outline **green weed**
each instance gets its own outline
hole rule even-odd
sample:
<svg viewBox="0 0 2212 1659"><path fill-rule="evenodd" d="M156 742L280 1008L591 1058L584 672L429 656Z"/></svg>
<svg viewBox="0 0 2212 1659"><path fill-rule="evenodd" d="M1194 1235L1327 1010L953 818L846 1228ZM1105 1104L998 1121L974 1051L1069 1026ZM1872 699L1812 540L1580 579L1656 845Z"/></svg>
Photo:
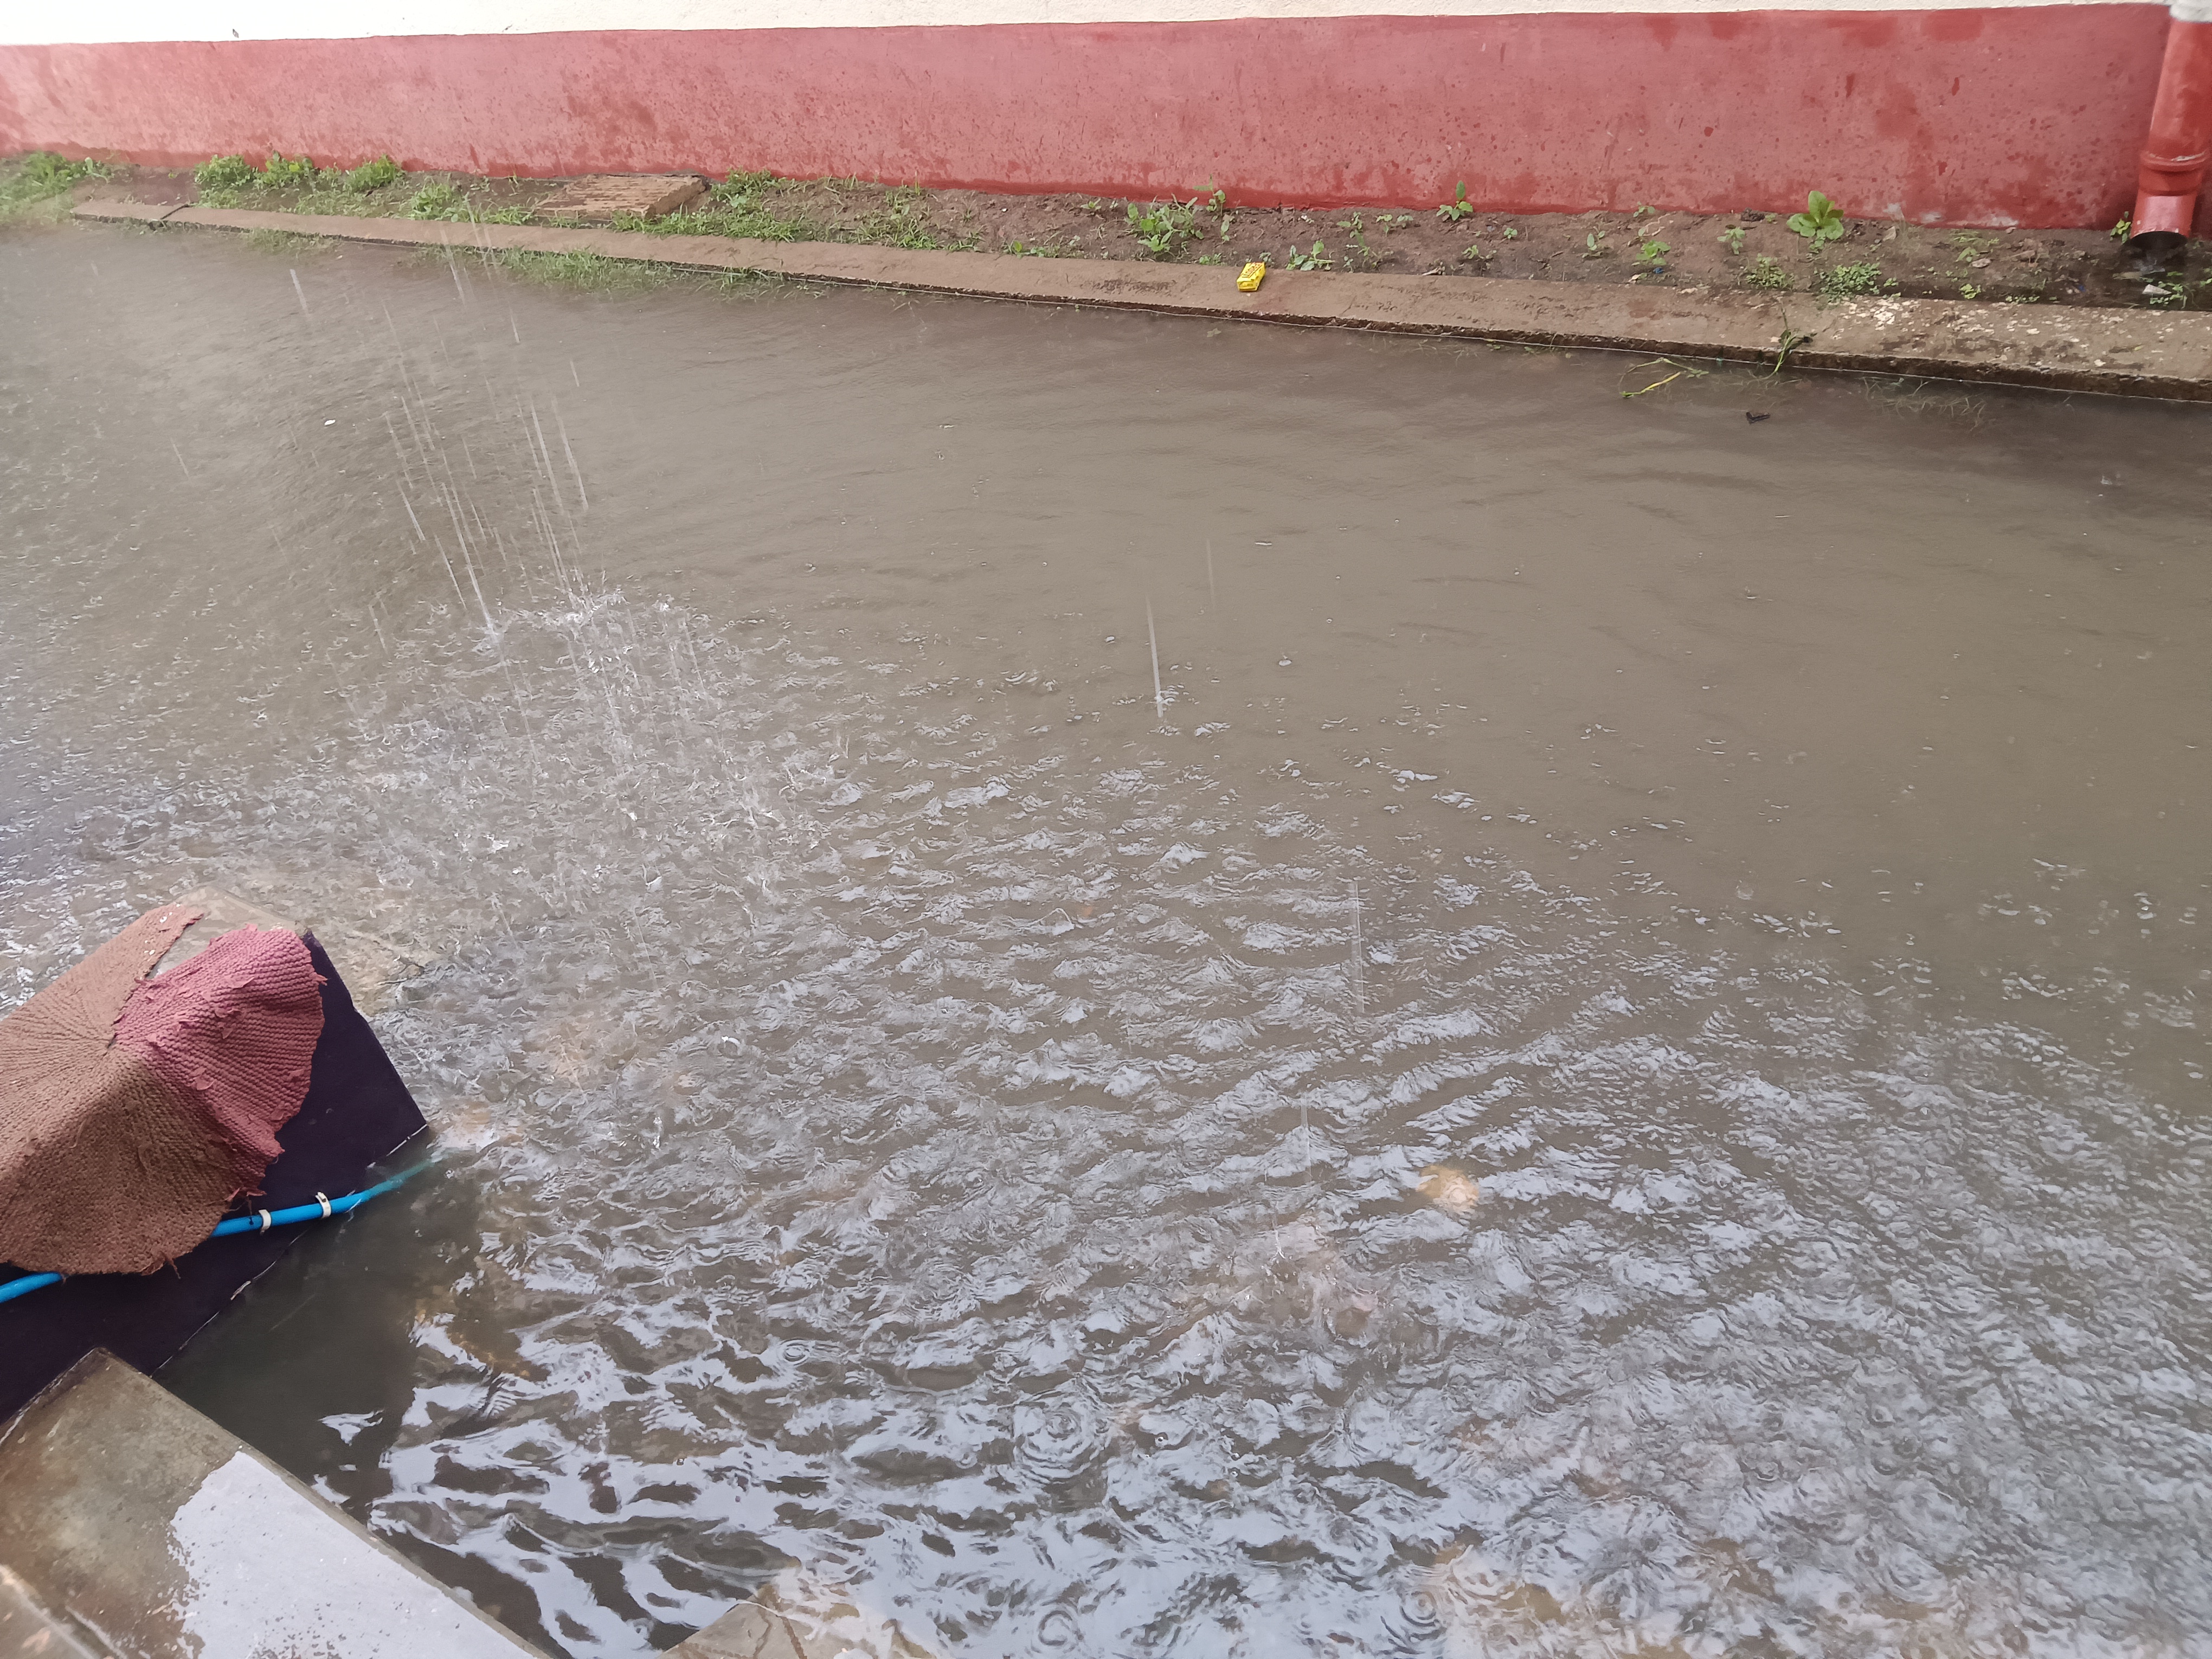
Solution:
<svg viewBox="0 0 2212 1659"><path fill-rule="evenodd" d="M1130 203L1126 209L1128 228L1152 258L1158 259L1170 258L1181 243L1195 239L1200 234L1195 221L1199 204L1195 198L1188 204L1170 199L1146 205Z"/></svg>
<svg viewBox="0 0 2212 1659"><path fill-rule="evenodd" d="M83 179L109 176L106 166L91 160L71 161L51 152L34 150L0 172L0 223L14 222L45 204L56 201Z"/></svg>
<svg viewBox="0 0 2212 1659"><path fill-rule="evenodd" d="M1849 228L1840 210L1832 198L1815 189L1808 193L1806 211L1790 216L1787 221L1788 228L1816 246L1840 240Z"/></svg>
<svg viewBox="0 0 2212 1659"><path fill-rule="evenodd" d="M1585 250L1582 256L1585 259L1595 259L1609 256L1612 251L1606 242L1601 233L1594 231L1585 234Z"/></svg>
<svg viewBox="0 0 2212 1659"><path fill-rule="evenodd" d="M1884 286L1883 274L1879 264L1872 261L1834 267L1821 272L1814 283L1818 292L1824 299L1834 300L1878 294Z"/></svg>
<svg viewBox="0 0 2212 1659"><path fill-rule="evenodd" d="M422 188L410 198L403 210L404 217L417 220L459 220L470 217L466 197L462 191L449 181L438 179Z"/></svg>
<svg viewBox="0 0 2212 1659"><path fill-rule="evenodd" d="M1517 240L1522 233L1517 228L1509 226L1501 229L1499 234L1504 240Z"/></svg>
<svg viewBox="0 0 2212 1659"><path fill-rule="evenodd" d="M1314 241L1310 251L1302 253L1294 245L1290 250L1285 262L1289 269L1305 271L1326 270L1333 268L1334 261L1326 256L1323 242L1318 239Z"/></svg>
<svg viewBox="0 0 2212 1659"><path fill-rule="evenodd" d="M1379 267L1382 256L1370 246L1365 237L1364 216L1356 210L1346 221L1339 222L1338 228L1348 234L1352 250L1344 257L1347 269L1366 268L1370 270Z"/></svg>
<svg viewBox="0 0 2212 1659"><path fill-rule="evenodd" d="M1751 268L1744 272L1741 279L1743 286L1754 290L1779 293L1790 290L1795 284L1788 271L1770 257L1759 256Z"/></svg>
<svg viewBox="0 0 2212 1659"><path fill-rule="evenodd" d="M203 198L211 191L228 191L249 187L257 182L258 175L252 164L238 154L212 157L195 168L195 179Z"/></svg>
<svg viewBox="0 0 2212 1659"><path fill-rule="evenodd" d="M1977 259L1985 261L1993 255L1998 246L1999 238L1994 234L1960 230L1951 236L1948 240L1954 252L1954 262L1960 266L1971 267Z"/></svg>
<svg viewBox="0 0 2212 1659"><path fill-rule="evenodd" d="M1009 241L1003 251L1008 254L1021 257L1046 258L1064 258L1077 257L1080 252L1080 243L1071 238L1066 244L1057 244L1048 239L1031 245L1018 240ZM1207 256L1213 263L1219 263L1219 255Z"/></svg>
<svg viewBox="0 0 2212 1659"><path fill-rule="evenodd" d="M1739 226L1728 226L1719 233L1719 239L1731 255L1738 256L1741 254L1747 233L1745 228Z"/></svg>
<svg viewBox="0 0 2212 1659"><path fill-rule="evenodd" d="M272 151L265 166L254 179L255 187L261 189L313 189L319 171L310 159L303 155L294 159Z"/></svg>
<svg viewBox="0 0 2212 1659"><path fill-rule="evenodd" d="M342 176L344 188L358 193L367 193L386 187L398 181L403 175L402 171L388 155L382 155L347 172Z"/></svg>
<svg viewBox="0 0 2212 1659"><path fill-rule="evenodd" d="M1461 261L1466 263L1486 263L1492 256L1485 254L1477 243L1472 243L1458 256Z"/></svg>
<svg viewBox="0 0 2212 1659"><path fill-rule="evenodd" d="M2122 216L2108 232L2111 238L2116 240L2125 240L2131 233L2132 228L2130 217Z"/></svg>
<svg viewBox="0 0 2212 1659"><path fill-rule="evenodd" d="M1475 210L1468 200L1466 185L1462 181L1458 184L1455 200L1439 205L1436 211L1437 217L1449 223L1455 223L1468 217Z"/></svg>
<svg viewBox="0 0 2212 1659"><path fill-rule="evenodd" d="M1665 258L1670 250L1669 245L1662 240L1650 238L1640 244L1637 261L1656 270L1663 270Z"/></svg>

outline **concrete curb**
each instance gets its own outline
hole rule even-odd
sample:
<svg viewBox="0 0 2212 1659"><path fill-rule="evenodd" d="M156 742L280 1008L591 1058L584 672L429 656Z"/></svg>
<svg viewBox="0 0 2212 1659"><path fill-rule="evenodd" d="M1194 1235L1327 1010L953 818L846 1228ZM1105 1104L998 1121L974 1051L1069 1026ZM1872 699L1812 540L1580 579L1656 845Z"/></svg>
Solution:
<svg viewBox="0 0 2212 1659"><path fill-rule="evenodd" d="M1739 292L1453 277L1271 272L1259 294L1237 293L1232 268L1054 259L833 243L789 243L599 229L449 222L91 201L74 210L78 219L264 231L413 246L586 254L678 267L978 297L1538 344L1772 362L1783 351L1796 367L2191 401L2212 400L2212 315L1890 298L1856 299L1821 307L1805 296L1764 297Z"/></svg>

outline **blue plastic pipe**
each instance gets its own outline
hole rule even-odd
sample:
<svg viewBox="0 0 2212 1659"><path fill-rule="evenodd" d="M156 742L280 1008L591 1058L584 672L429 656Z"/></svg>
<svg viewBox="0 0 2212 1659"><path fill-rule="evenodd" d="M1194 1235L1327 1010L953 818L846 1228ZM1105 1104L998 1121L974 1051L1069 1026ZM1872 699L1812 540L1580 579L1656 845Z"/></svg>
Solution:
<svg viewBox="0 0 2212 1659"><path fill-rule="evenodd" d="M315 1202L227 1219L216 1224L210 1237L267 1231L273 1227L344 1214L368 1200L394 1190L428 1165L425 1164L410 1169L376 1185L333 1200L319 1194ZM52 1272L25 1275L0 1285L0 1303L5 1303L60 1281L64 1276Z"/></svg>

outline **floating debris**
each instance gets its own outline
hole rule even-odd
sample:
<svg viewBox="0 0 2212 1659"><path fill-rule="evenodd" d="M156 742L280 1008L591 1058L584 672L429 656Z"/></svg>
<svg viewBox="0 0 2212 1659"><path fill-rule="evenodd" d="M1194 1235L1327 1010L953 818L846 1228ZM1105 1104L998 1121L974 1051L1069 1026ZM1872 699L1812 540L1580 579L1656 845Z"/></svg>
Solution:
<svg viewBox="0 0 2212 1659"><path fill-rule="evenodd" d="M1453 1214L1463 1214L1472 1210L1480 1201L1480 1189L1476 1182L1457 1168L1443 1164L1431 1164L1422 1169L1416 1190L1442 1210Z"/></svg>

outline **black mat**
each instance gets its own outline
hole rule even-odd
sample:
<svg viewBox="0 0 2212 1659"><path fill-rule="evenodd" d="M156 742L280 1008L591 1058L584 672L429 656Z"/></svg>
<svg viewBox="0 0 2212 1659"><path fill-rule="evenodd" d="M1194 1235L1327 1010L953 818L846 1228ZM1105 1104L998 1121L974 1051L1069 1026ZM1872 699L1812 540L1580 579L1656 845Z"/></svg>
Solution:
<svg viewBox="0 0 2212 1659"><path fill-rule="evenodd" d="M0 1424L3 1422L94 1346L104 1347L143 1371L155 1370L311 1229L342 1226L334 1219L210 1241L166 1269L149 1275L91 1275L72 1278L0 1305ZM307 936L314 968L323 977L324 1028L313 1057L310 1085L301 1109L277 1135L282 1152L264 1172L264 1194L235 1212L313 1202L319 1190L334 1198L362 1187L370 1167L423 1130L425 1120L319 943ZM17 1276L16 1269L0 1267L0 1283ZM372 1202L404 1202L398 1194Z"/></svg>

